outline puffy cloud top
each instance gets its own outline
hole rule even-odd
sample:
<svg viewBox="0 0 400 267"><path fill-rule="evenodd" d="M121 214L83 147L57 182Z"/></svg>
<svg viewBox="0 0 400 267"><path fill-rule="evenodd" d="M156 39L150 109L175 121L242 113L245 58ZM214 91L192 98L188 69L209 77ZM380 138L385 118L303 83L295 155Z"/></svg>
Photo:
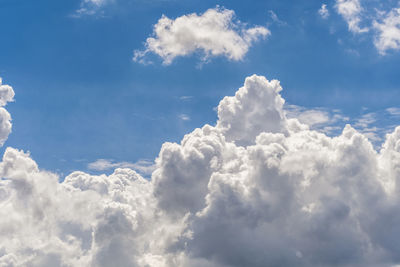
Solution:
<svg viewBox="0 0 400 267"><path fill-rule="evenodd" d="M329 137L302 124L295 118L287 119L284 114L280 82L255 75L247 78L243 87L232 97L223 98L218 109L219 120L216 126L206 125L186 135L180 143L164 143L156 162L156 168L149 181L131 169L117 169L110 176L73 172L59 184L57 175L41 170L28 154L12 148L7 148L0 166L0 216L0 266L152 266L156 267L179 266L183 267L274 266L394 266L399 264L400 202L400 126L388 137L378 153L368 139L348 124L337 137Z"/></svg>
<svg viewBox="0 0 400 267"><path fill-rule="evenodd" d="M12 124L11 123L11 116L5 108L2 108L9 102L10 102L14 100L14 92L11 86L3 84L2 85L2 80L0 76L0 146L2 146L7 139L9 134L11 133Z"/></svg>
<svg viewBox="0 0 400 267"><path fill-rule="evenodd" d="M8 103L6 102L10 102L14 100L14 96L15 94L11 86L2 84L2 79L0 76L0 106L4 106Z"/></svg>
<svg viewBox="0 0 400 267"><path fill-rule="evenodd" d="M244 86L237 91L234 97L225 97L220 103L218 107L218 119L217 127L221 129L225 136L230 141L234 141L243 144L248 144L254 142L257 135L263 131L276 133L279 132L287 132L286 118L283 111L284 100L279 93L282 89L278 80L267 81L265 77L253 75L253 76L246 78Z"/></svg>
<svg viewBox="0 0 400 267"><path fill-rule="evenodd" d="M241 60L247 52L252 43L262 37L268 36L270 32L267 28L260 26L248 28L243 24L234 20L234 11L216 7L218 8L210 9L200 15L194 14L184 15L173 20L163 15L154 27L153 37L147 38L144 51L136 50L134 53L134 60L143 63L147 62L144 58L148 52L154 53L161 57L166 65L171 64L174 59L179 56L186 56L198 51L203 52L203 61L215 56L224 56L231 60Z"/></svg>

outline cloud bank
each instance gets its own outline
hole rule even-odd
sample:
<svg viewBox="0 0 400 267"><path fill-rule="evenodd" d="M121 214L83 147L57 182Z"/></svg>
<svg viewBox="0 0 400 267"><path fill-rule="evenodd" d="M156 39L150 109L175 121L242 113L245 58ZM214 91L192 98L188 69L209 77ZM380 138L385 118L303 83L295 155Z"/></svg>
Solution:
<svg viewBox="0 0 400 267"><path fill-rule="evenodd" d="M185 56L198 52L202 52L202 59L206 61L212 57L219 56L224 56L231 60L237 61L242 59L252 44L259 39L270 35L270 31L266 27L259 26L247 28L245 24L235 20L235 15L234 11L218 7L213 9L209 9L204 13L199 15L194 13L188 15L184 15L175 19L171 19L163 15L159 21L154 25L152 37L147 38L144 50L135 50L133 60L142 63L147 63L146 56L149 53L153 53L161 57L166 65L171 64L176 57Z"/></svg>
<svg viewBox="0 0 400 267"><path fill-rule="evenodd" d="M246 78L244 85L233 96L225 97L218 106L218 120L215 126L206 125L186 135L180 143L164 143L156 160L156 167L149 181L130 169L117 168L110 176L73 172L60 183L57 175L40 169L28 153L12 148L7 148L0 164L0 227L0 266L175 266L214 267L243 266L393 266L400 263L400 209L399 187L400 167L400 127L387 136L381 150L376 151L368 139L348 124L338 136L332 137L311 129L296 118L287 118L279 81L254 75Z"/></svg>

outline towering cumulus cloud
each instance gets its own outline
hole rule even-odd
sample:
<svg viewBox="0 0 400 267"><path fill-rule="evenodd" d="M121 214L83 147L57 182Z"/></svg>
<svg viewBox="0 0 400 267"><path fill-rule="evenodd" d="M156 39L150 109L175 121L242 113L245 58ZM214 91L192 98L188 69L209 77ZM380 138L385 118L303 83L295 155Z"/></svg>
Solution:
<svg viewBox="0 0 400 267"><path fill-rule="evenodd" d="M224 98L218 106L218 121L215 126L206 125L185 136L180 144L166 143L162 146L151 180L146 180L131 169L116 169L112 175L93 176L82 172L73 172L60 183L57 175L41 170L26 152L7 147L0 165L0 235L0 266L125 266L180 267L275 266L393 266L400 263L400 181L400 127L388 136L380 151L375 151L368 139L348 125L339 136L331 137L310 129L295 118L286 118L279 82L255 75L247 78L244 85L234 96Z"/></svg>

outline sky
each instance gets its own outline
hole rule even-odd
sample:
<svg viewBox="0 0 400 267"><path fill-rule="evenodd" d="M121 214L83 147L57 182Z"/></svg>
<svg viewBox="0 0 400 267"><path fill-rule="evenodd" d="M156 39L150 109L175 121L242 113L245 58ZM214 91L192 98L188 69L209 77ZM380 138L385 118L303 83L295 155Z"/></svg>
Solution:
<svg viewBox="0 0 400 267"><path fill-rule="evenodd" d="M400 2L391 0L269 1L84 0L55 1L0 0L0 146L0 218L0 266L104 266L179 267L278 266L400 266L399 226L400 106Z"/></svg>
<svg viewBox="0 0 400 267"><path fill-rule="evenodd" d="M382 20L385 14L377 15L378 11L387 12L398 5L396 1L363 1L361 27L369 27L370 31L359 33L349 30L348 22L339 12L335 2L301 1L290 3L283 1L253 1L247 4L240 1L142 1L138 0L90 1L39 1L1 0L0 5L0 21L3 39L0 45L0 76L16 90L15 101L7 107L13 118L13 131L6 144L30 151L42 167L65 175L74 170L86 170L89 163L100 159L134 163L141 160L153 161L164 141L177 142L188 132L207 123L212 125L217 118L215 109L222 97L233 94L242 84L244 77L254 74L264 75L269 79L280 79L284 88L283 94L287 103L311 109L318 108L341 111L344 116L356 119L367 113L382 112L388 108L398 107L399 85L398 65L399 61L398 40L396 49L379 50L374 43L379 33L372 25L374 20ZM153 28L163 15L171 19L193 13L201 14L218 6L234 12L234 23L240 22L249 27L262 26L270 33L253 42L246 53L236 59L219 54L204 60L204 52L200 49L183 56L176 56L170 64L163 64L163 58L152 52L147 53L144 64L133 61L134 51L144 51L146 39L154 35ZM324 3L327 15L321 16L319 11ZM391 126L397 122L393 119L380 127Z"/></svg>

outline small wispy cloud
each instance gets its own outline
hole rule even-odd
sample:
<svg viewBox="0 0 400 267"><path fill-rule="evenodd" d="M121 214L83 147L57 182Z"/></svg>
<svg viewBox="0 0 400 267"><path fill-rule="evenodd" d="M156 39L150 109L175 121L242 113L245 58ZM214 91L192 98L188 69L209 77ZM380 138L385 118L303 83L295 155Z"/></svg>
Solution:
<svg viewBox="0 0 400 267"><path fill-rule="evenodd" d="M343 115L340 110L331 110L320 108L307 108L295 105L289 105L289 104L285 106L286 116L289 118L297 118L300 122L308 125L312 129L318 130L323 132L327 134L331 134L335 132L340 131L343 127L349 120L349 118Z"/></svg>
<svg viewBox="0 0 400 267"><path fill-rule="evenodd" d="M182 100L189 100L193 98L193 96L180 96L179 99Z"/></svg>
<svg viewBox="0 0 400 267"><path fill-rule="evenodd" d="M330 15L328 8L327 10L327 6L326 4L322 4L321 8L318 10L318 14L324 19L327 19Z"/></svg>
<svg viewBox="0 0 400 267"><path fill-rule="evenodd" d="M287 25L288 24L284 21L279 19L277 15L274 11L270 10L268 10L268 13L271 19L276 23L281 26Z"/></svg>
<svg viewBox="0 0 400 267"><path fill-rule="evenodd" d="M363 115L355 121L354 126L354 127L359 128L365 128L369 127L369 126L377 121L376 116L377 116L376 113L372 112Z"/></svg>
<svg viewBox="0 0 400 267"><path fill-rule="evenodd" d="M72 17L79 18L84 16L103 15L103 11L102 8L108 4L114 1L115 0L83 0L80 4L80 8L75 11L71 16Z"/></svg>
<svg viewBox="0 0 400 267"><path fill-rule="evenodd" d="M190 119L191 118L187 115L185 114L181 114L178 116L181 120L185 121L189 121Z"/></svg>
<svg viewBox="0 0 400 267"><path fill-rule="evenodd" d="M390 115L395 116L400 116L400 108L394 107L390 107L392 108L387 108L386 110Z"/></svg>
<svg viewBox="0 0 400 267"><path fill-rule="evenodd" d="M134 163L128 162L116 162L112 160L106 159L99 159L95 161L88 164L87 167L89 170L100 171L104 171L119 168L129 168L134 170L141 174L146 176L151 175L155 168L155 165L153 161L145 160L140 160Z"/></svg>

